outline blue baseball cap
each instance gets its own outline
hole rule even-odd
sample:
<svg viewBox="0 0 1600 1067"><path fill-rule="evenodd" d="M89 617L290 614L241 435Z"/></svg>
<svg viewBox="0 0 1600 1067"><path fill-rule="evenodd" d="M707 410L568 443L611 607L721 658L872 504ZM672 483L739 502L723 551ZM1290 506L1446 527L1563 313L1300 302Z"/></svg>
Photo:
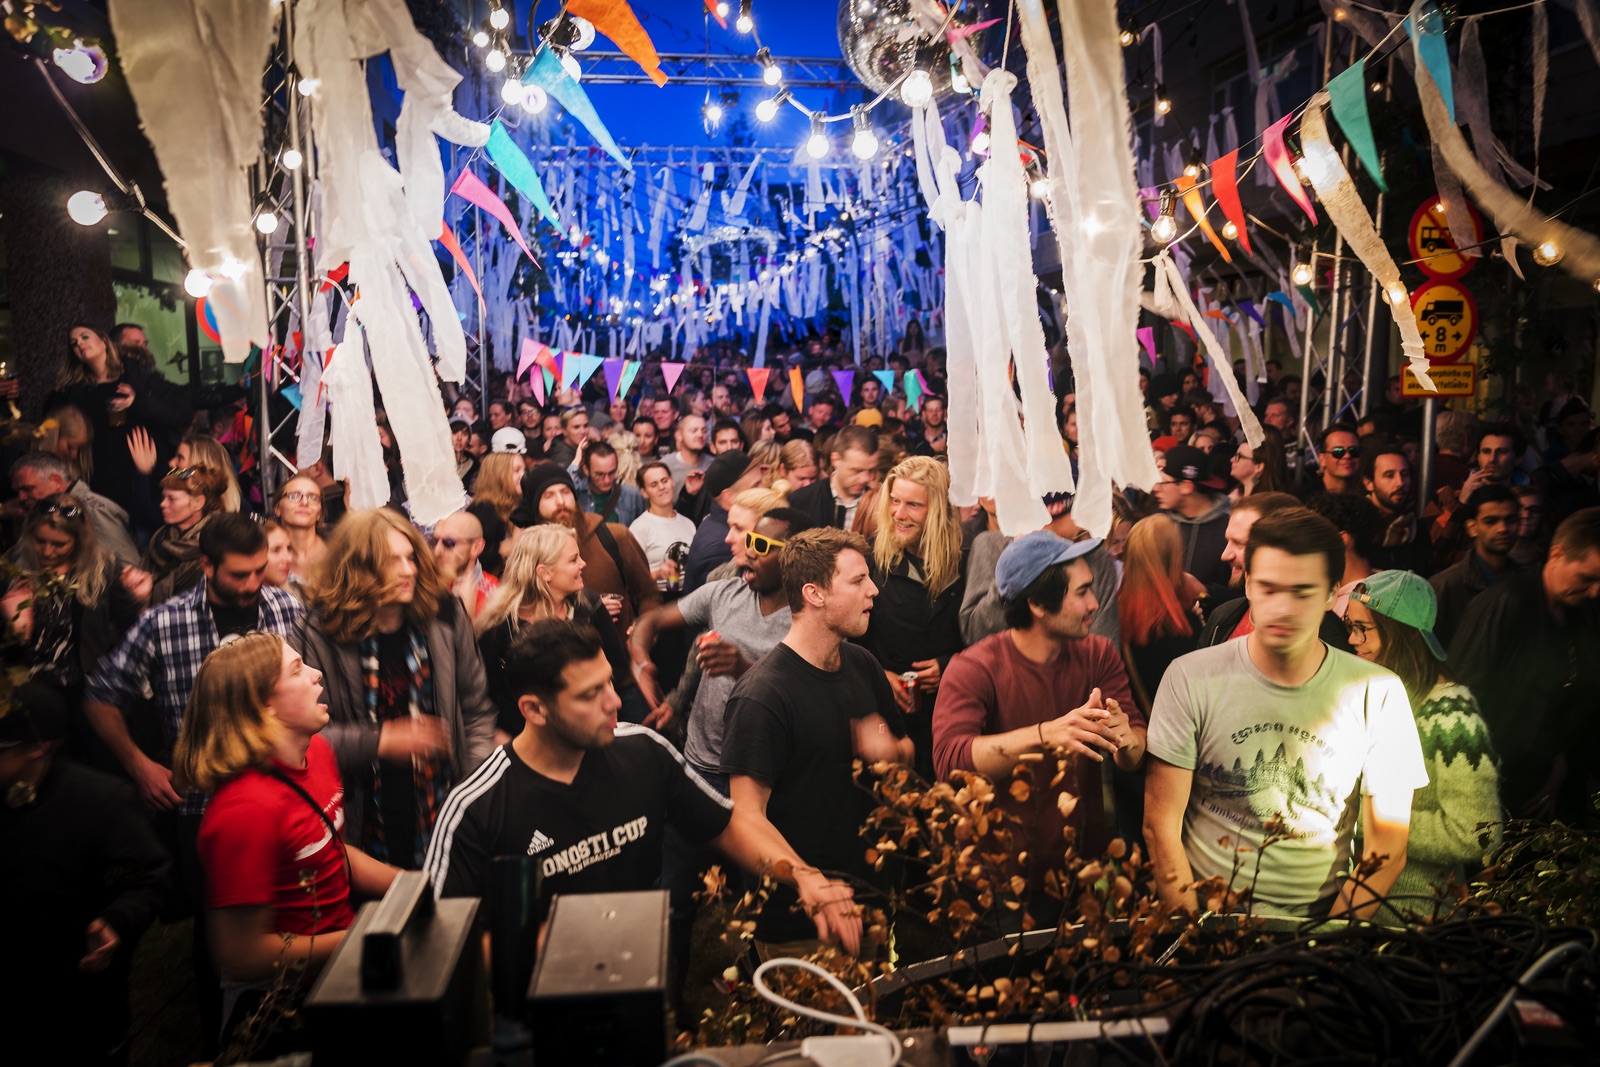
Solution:
<svg viewBox="0 0 1600 1067"><path fill-rule="evenodd" d="M1093 537L1069 542L1046 529L1027 534L1012 541L1002 552L996 565L996 585L999 595L1006 600L1014 599L1051 567L1084 556L1102 544L1102 539Z"/></svg>

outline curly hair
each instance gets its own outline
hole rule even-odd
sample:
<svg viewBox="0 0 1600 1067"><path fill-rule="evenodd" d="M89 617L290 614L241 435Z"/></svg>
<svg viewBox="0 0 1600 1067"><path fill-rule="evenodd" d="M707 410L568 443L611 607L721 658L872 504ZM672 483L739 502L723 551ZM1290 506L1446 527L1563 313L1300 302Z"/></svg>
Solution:
<svg viewBox="0 0 1600 1067"><path fill-rule="evenodd" d="M228 482L222 472L209 466L198 465L170 471L162 477L159 484L161 489L179 491L206 498L203 513L209 515L224 509L224 491Z"/></svg>
<svg viewBox="0 0 1600 1067"><path fill-rule="evenodd" d="M409 622L421 625L438 613L444 588L430 549L414 526L398 514L385 508L350 512L331 532L324 557L306 583L307 601L317 610L322 630L338 643L351 644L373 634L378 610L391 599L386 574L393 559L388 535L399 532L412 546L416 573L413 599L404 611Z"/></svg>

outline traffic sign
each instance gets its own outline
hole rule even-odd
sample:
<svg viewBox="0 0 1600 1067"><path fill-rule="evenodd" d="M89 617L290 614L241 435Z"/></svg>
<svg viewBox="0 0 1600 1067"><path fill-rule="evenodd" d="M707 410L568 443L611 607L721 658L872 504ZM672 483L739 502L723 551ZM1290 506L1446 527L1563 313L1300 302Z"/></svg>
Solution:
<svg viewBox="0 0 1600 1067"><path fill-rule="evenodd" d="M1432 197L1416 210L1408 230L1408 245L1416 266L1432 278L1442 280L1456 279L1471 269L1477 258L1460 255L1456 239L1461 234L1452 234L1446 224L1444 203L1436 197ZM1467 204L1473 235L1482 234L1482 221L1475 208Z"/></svg>
<svg viewBox="0 0 1600 1067"><path fill-rule="evenodd" d="M1473 343L1478 323L1478 309L1470 292L1458 282L1430 281L1412 293L1411 303L1424 344L1424 351L1430 362L1440 364L1451 363L1459 359Z"/></svg>
<svg viewBox="0 0 1600 1067"><path fill-rule="evenodd" d="M1406 397L1469 397L1474 395L1476 390L1476 363L1461 362L1431 366L1428 373L1438 391L1429 391L1423 388L1408 366L1402 370L1402 394Z"/></svg>

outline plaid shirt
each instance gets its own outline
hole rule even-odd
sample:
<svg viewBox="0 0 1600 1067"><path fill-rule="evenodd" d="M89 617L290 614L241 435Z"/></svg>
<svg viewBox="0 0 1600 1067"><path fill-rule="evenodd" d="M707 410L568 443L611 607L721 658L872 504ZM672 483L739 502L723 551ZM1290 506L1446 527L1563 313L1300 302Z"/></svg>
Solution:
<svg viewBox="0 0 1600 1067"><path fill-rule="evenodd" d="M220 640L206 597L206 583L203 578L196 586L144 614L118 647L102 659L87 683L85 697L126 710L136 697L153 691L164 714L170 739L176 739L196 676L206 656L218 647ZM298 600L285 590L264 586L260 591L257 629L288 637L304 609ZM204 811L205 794L186 794L181 813L198 814Z"/></svg>

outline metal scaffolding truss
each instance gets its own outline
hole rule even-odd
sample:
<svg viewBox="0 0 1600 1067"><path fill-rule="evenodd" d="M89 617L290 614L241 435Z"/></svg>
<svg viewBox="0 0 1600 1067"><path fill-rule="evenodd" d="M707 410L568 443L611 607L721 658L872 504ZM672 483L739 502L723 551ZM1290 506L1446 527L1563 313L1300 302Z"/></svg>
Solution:
<svg viewBox="0 0 1600 1067"><path fill-rule="evenodd" d="M762 77L762 67L754 57L687 53L664 53L659 56L662 70L672 84L692 86L733 86L771 89ZM842 57L805 57L773 56L773 60L783 71L782 85L789 88L847 88L860 83ZM636 60L619 51L585 51L572 53L581 65L583 85L655 84L642 70ZM517 54L531 59L531 52L525 51Z"/></svg>

